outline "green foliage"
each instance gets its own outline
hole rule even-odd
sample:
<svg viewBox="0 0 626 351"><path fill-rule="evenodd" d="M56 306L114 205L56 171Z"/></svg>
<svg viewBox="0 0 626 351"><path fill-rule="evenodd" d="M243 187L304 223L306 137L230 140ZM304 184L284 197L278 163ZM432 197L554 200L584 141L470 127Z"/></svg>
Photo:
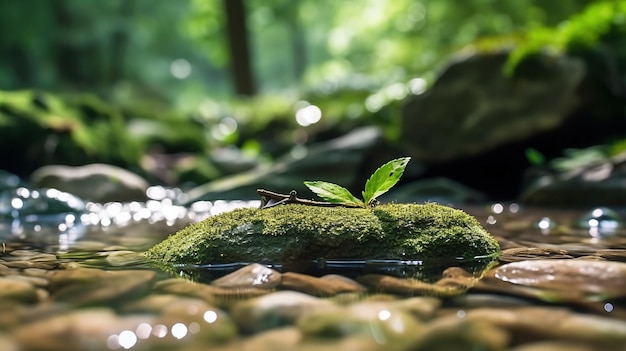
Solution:
<svg viewBox="0 0 626 351"><path fill-rule="evenodd" d="M388 191L398 182L404 171L411 157L405 157L392 160L377 169L366 182L365 189L362 193L364 201L362 201L357 198L346 189L336 184L320 181L305 181L304 184L316 194L325 200L334 203L343 204L351 206L363 206L366 204L371 206L375 204L377 198Z"/></svg>
<svg viewBox="0 0 626 351"><path fill-rule="evenodd" d="M537 166L545 164L545 156L539 151L533 148L527 148L525 152L526 157L530 164L534 166Z"/></svg>
<svg viewBox="0 0 626 351"><path fill-rule="evenodd" d="M504 68L505 74L509 76L513 75L520 62L525 58L531 55L545 50L557 52L565 52L569 50L591 47L613 32L619 32L626 35L626 0L617 0L613 1L599 1L591 3L580 13L573 16L567 21L556 27L550 27L540 26L527 32L523 39L511 54Z"/></svg>

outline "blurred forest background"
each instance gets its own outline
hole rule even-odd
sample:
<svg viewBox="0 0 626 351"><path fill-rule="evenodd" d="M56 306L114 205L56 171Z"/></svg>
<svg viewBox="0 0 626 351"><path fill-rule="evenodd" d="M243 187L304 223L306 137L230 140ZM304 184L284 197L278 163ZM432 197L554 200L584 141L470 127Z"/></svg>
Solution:
<svg viewBox="0 0 626 351"><path fill-rule="evenodd" d="M359 126L378 125L391 143L401 137L400 109L408 96L424 93L451 55L473 45L488 49L515 46L528 41L529 34L556 29L595 3L614 3L606 0L514 0L352 0L187 0L165 1L143 0L3 0L0 8L0 101L3 147L17 144L18 154L4 160L3 168L22 176L47 163L81 164L91 162L106 162L145 172L145 155L196 155L184 162L170 157L166 166L176 170L176 175L160 175L162 181L203 183L229 173L207 155L218 150L230 150L257 165L293 151L294 146L335 138ZM31 120L30 124L16 126L15 117Z"/></svg>

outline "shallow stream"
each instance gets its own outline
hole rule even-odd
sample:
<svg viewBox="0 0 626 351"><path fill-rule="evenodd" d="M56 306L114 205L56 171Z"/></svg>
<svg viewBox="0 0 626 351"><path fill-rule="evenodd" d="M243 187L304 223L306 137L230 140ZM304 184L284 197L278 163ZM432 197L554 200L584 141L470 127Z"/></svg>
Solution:
<svg viewBox="0 0 626 351"><path fill-rule="evenodd" d="M531 209L511 203L460 208L474 215L499 241L503 252L493 269L480 274L470 262L458 262L427 276L415 273L424 263L417 259L402 262L314 261L308 269L291 269L279 265L263 266L249 262L223 266L195 267L197 282L183 278L190 274L190 267L180 267L181 277L154 270L138 254L189 223L239 206L259 207L259 201L199 203L190 208L178 207L164 195L145 203L87 205L88 212L40 216L35 213L6 217L0 223L0 350L320 350L626 350L626 234L623 221L626 213L609 209L561 210Z"/></svg>

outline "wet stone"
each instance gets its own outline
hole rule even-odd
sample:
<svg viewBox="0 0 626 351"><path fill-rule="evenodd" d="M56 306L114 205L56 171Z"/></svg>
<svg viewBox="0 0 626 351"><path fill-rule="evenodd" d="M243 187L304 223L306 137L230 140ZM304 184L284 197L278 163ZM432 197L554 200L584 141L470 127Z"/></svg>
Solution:
<svg viewBox="0 0 626 351"><path fill-rule="evenodd" d="M539 260L523 261L505 264L491 271L478 283L477 288L539 298L548 301L569 301L602 300L626 296L626 263L590 260L571 260L555 259L553 260Z"/></svg>
<svg viewBox="0 0 626 351"><path fill-rule="evenodd" d="M278 328L259 333L247 339L238 349L244 351L264 351L295 350L302 339L302 334L298 328L289 326L289 327Z"/></svg>
<svg viewBox="0 0 626 351"><path fill-rule="evenodd" d="M596 351L600 349L595 346L587 344L583 344L569 341L544 341L542 342L530 343L526 344L516 347L510 349L510 351Z"/></svg>
<svg viewBox="0 0 626 351"><path fill-rule="evenodd" d="M466 294L450 298L448 302L458 307L472 308L485 307L511 307L528 306L532 303L528 300L515 297L492 294L484 294L474 293L472 294Z"/></svg>
<svg viewBox="0 0 626 351"><path fill-rule="evenodd" d="M223 311L201 300L188 298L174 301L163 310L160 316L156 319L155 323L164 325L172 330L173 326L179 324L187 326L188 334L182 344L177 338L172 338L172 347L178 347L189 344L196 344L199 348L222 343L234 338L238 332L237 327L228 315ZM160 347L167 347L167 343L159 342Z"/></svg>
<svg viewBox="0 0 626 351"><path fill-rule="evenodd" d="M623 345L626 341L626 322L611 318L575 313L564 308L550 307L521 307L504 309L492 308L482 308L468 311L465 316L466 320L481 321L498 326L510 332L518 342L531 342L548 339L557 339L593 343L599 345L610 346Z"/></svg>
<svg viewBox="0 0 626 351"><path fill-rule="evenodd" d="M569 255L567 250L560 249L529 247L520 247L518 248L512 248L503 250L498 258L499 261L504 263L522 261L536 259L562 259L573 258L573 256Z"/></svg>
<svg viewBox="0 0 626 351"><path fill-rule="evenodd" d="M24 350L71 351L121 349L119 342L119 335L130 335L142 324L150 325L152 321L151 317L145 315L139 316L129 316L121 317L114 314L111 310L103 308L96 309L82 309L63 314L41 319L14 329L14 336ZM155 336L147 340L138 338L133 334L137 347L132 348L142 350L151 349L150 347L142 348L145 344L154 343Z"/></svg>
<svg viewBox="0 0 626 351"><path fill-rule="evenodd" d="M31 282L2 277L4 278L0 278L0 301L9 300L26 303L35 303L38 299L36 289Z"/></svg>
<svg viewBox="0 0 626 351"><path fill-rule="evenodd" d="M195 297L203 300L208 303L219 307L228 306L239 301L261 296L268 294L270 290L255 288L238 288L228 289L200 283L196 283L185 279L180 279L174 278L157 282L154 287L155 292L184 296Z"/></svg>
<svg viewBox="0 0 626 351"><path fill-rule="evenodd" d="M22 269L22 273L27 276L34 277L47 277L50 273L50 271L39 268L27 268L23 270Z"/></svg>
<svg viewBox="0 0 626 351"><path fill-rule="evenodd" d="M479 321L465 320L454 317L455 318L445 318L437 320L425 326L421 331L422 337L417 340L409 349L413 351L462 351L469 350L502 351L507 350L510 338L509 334L505 331L491 324Z"/></svg>
<svg viewBox="0 0 626 351"><path fill-rule="evenodd" d="M416 279L408 278L403 279L385 275L372 274L364 275L358 278L359 282L368 287L370 291L409 295L446 296L455 296L465 293L468 289L474 285L477 279L461 269L453 268L446 270L440 280L432 284L420 281Z"/></svg>
<svg viewBox="0 0 626 351"><path fill-rule="evenodd" d="M242 268L234 272L213 281L211 284L212 285L224 288L255 288L272 289L278 286L281 281L281 275L280 273L261 264L255 263Z"/></svg>
<svg viewBox="0 0 626 351"><path fill-rule="evenodd" d="M49 283L47 279L40 277L35 277L23 275L8 275L4 278L8 279L27 282L31 284L36 287L47 287Z"/></svg>
<svg viewBox="0 0 626 351"><path fill-rule="evenodd" d="M100 304L112 301L119 301L126 298L130 298L147 292L150 288L155 277L156 273L152 271L142 270L114 271L103 271L96 269L78 269L72 270L57 271L50 278L50 288L52 299L59 301L64 301L78 306Z"/></svg>
<svg viewBox="0 0 626 351"><path fill-rule="evenodd" d="M7 351L20 351L20 347L18 345L10 336L3 333L0 333L0 350Z"/></svg>
<svg viewBox="0 0 626 351"><path fill-rule="evenodd" d="M404 343L415 338L415 333L422 328L421 322L403 310L375 303L360 303L353 305L337 308L332 311L311 311L302 315L297 322L299 328L306 336L329 337L339 337L358 334L370 335L373 328L382 334L376 335L387 343L395 342Z"/></svg>
<svg viewBox="0 0 626 351"><path fill-rule="evenodd" d="M339 275L327 275L319 278L308 275L290 272L283 273L282 281L280 286L282 289L298 291L317 296L332 296L340 293L357 292L363 292L368 291L364 286L353 280Z"/></svg>
<svg viewBox="0 0 626 351"><path fill-rule="evenodd" d="M57 264L55 263L49 264L51 263L46 263L30 261L25 261L19 260L21 261L14 261L6 262L3 264L7 267L12 268L22 269L33 268L37 268L47 270L51 270L55 268Z"/></svg>
<svg viewBox="0 0 626 351"><path fill-rule="evenodd" d="M294 324L297 319L306 313L313 311L331 311L338 308L338 306L328 301L295 291L281 291L253 299L237 303L231 311L232 317L243 332L252 333L270 329Z"/></svg>

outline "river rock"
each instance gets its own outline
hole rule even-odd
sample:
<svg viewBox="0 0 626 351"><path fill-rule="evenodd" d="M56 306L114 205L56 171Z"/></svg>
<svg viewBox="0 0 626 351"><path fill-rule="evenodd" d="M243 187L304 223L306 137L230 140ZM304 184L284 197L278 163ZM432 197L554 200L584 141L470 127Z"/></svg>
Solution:
<svg viewBox="0 0 626 351"><path fill-rule="evenodd" d="M143 178L129 171L112 165L102 164L91 164L77 167L59 165L50 165L39 168L31 176L31 181L35 187L53 188L76 195L84 200L102 203L115 201L124 202L148 200L146 191L149 185Z"/></svg>
<svg viewBox="0 0 626 351"><path fill-rule="evenodd" d="M588 344L582 344L578 342L566 341L546 341L540 342L530 343L515 347L510 349L510 351L595 351L599 350L598 348Z"/></svg>
<svg viewBox="0 0 626 351"><path fill-rule="evenodd" d="M50 276L50 286L51 296L53 300L67 302L79 306L104 304L109 302L132 297L149 291L156 275L155 271L143 270L111 271L104 271L97 269L85 269L65 270L57 271Z"/></svg>
<svg viewBox="0 0 626 351"><path fill-rule="evenodd" d="M36 302L38 298L35 286L29 282L15 279L7 278L0 278L0 300L10 300L18 302L31 303Z"/></svg>
<svg viewBox="0 0 626 351"><path fill-rule="evenodd" d="M246 287L244 288L224 288L206 284L194 282L186 279L173 278L157 282L154 287L154 291L161 293L193 297L201 299L208 303L219 307L224 306L228 306L235 302L265 295L271 291L267 289Z"/></svg>
<svg viewBox="0 0 626 351"><path fill-rule="evenodd" d="M257 263L253 263L232 273L217 279L211 282L212 285L224 288L260 288L271 289L277 287L281 282L282 278L280 273L263 265Z"/></svg>
<svg viewBox="0 0 626 351"><path fill-rule="evenodd" d="M118 316L109 309L101 308L95 309L84 309L40 319L18 327L14 331L14 336L20 345L22 350L71 351L121 349L119 342L119 335L123 333L128 334L133 333L141 323L151 325L152 318L148 316L130 316L122 317ZM145 345L146 340L139 339L133 334L135 342L131 346ZM142 346L138 349L145 350Z"/></svg>
<svg viewBox="0 0 626 351"><path fill-rule="evenodd" d="M565 308L551 307L520 307L503 309L493 308L481 308L468 311L464 318L470 321L478 321L495 325L510 332L518 342L528 342L540 340L551 339L587 342L604 346L623 346L626 341L626 322L612 318L589 315L572 312Z"/></svg>
<svg viewBox="0 0 626 351"><path fill-rule="evenodd" d="M231 313L232 317L243 332L251 333L294 324L299 317L306 313L313 311L330 311L339 308L331 302L298 292L292 291L280 291L268 295L240 302L233 306Z"/></svg>
<svg viewBox="0 0 626 351"><path fill-rule="evenodd" d="M358 278L359 282L368 287L370 291L382 292L395 294L412 295L416 294L430 296L446 296L446 297L459 295L464 293L474 284L477 278L469 277L443 278L433 284L410 278L399 278L386 275L372 274L367 274Z"/></svg>
<svg viewBox="0 0 626 351"><path fill-rule="evenodd" d="M588 260L552 259L548 260L532 260L509 263L496 268L487 273L483 279L475 287L482 290L498 291L506 293L539 298L549 301L573 302L605 300L615 298L622 298L626 296L626 263L608 261Z"/></svg>
<svg viewBox="0 0 626 351"><path fill-rule="evenodd" d="M323 207L296 204L280 205L263 209L244 208L210 217L201 222L190 225L148 250L144 255L160 268L172 270L171 264L205 264L243 262L272 263L304 263L321 258L330 259L377 259L453 261L460 257L471 259L477 256L493 257L499 253L498 243L479 223L475 218L458 209L430 203L425 205L409 204L385 204L370 208Z"/></svg>
<svg viewBox="0 0 626 351"><path fill-rule="evenodd" d="M196 299L182 299L174 301L164 309L161 315L155 320L155 324L161 324L167 326L170 330L174 330L174 326L181 325L181 334L169 341L173 350L189 344L197 344L199 348L209 345L221 344L235 337L238 332L237 327L225 312L215 307L208 305L204 301ZM163 341L159 342L160 347L165 346ZM181 339L184 339L184 343L181 343Z"/></svg>
<svg viewBox="0 0 626 351"><path fill-rule="evenodd" d="M355 292L364 292L367 290L364 286L353 280L339 275L327 275L319 278L313 276L291 272L287 272L283 274L280 287L283 289L294 290L317 296L332 296L340 293Z"/></svg>
<svg viewBox="0 0 626 351"><path fill-rule="evenodd" d="M357 335L363 335L371 337L380 344L388 344L398 348L409 344L419 337L423 328L422 323L406 312L400 309L390 308L381 304L373 304L362 303L336 309L335 311L312 311L301 316L296 323L306 337L335 338Z"/></svg>
<svg viewBox="0 0 626 351"><path fill-rule="evenodd" d="M510 340L509 334L500 328L488 323L480 321L458 319L460 318L443 318L435 321L425 326L419 333L424 336L417 339L414 344L406 349L416 351L458 351L473 350L496 351L502 351L506 350Z"/></svg>
<svg viewBox="0 0 626 351"><path fill-rule="evenodd" d="M589 148L581 150L569 150L569 157L555 160L547 167L539 167L532 169L527 172L528 181L520 196L520 201L529 206L568 208L588 208L594 206L609 206L622 207L626 206L626 158L626 152L611 157L597 148Z"/></svg>
<svg viewBox="0 0 626 351"><path fill-rule="evenodd" d="M585 66L581 60L564 56L542 54L524 64L533 67L520 67L520 74L507 78L503 73L503 66L508 57L508 51L496 52L460 54L452 59L430 88L424 94L412 97L403 109L402 122L402 140L417 160L443 161L492 149L504 144L530 137L540 132L557 128L565 121L569 113L577 104L576 91L585 73Z"/></svg>

